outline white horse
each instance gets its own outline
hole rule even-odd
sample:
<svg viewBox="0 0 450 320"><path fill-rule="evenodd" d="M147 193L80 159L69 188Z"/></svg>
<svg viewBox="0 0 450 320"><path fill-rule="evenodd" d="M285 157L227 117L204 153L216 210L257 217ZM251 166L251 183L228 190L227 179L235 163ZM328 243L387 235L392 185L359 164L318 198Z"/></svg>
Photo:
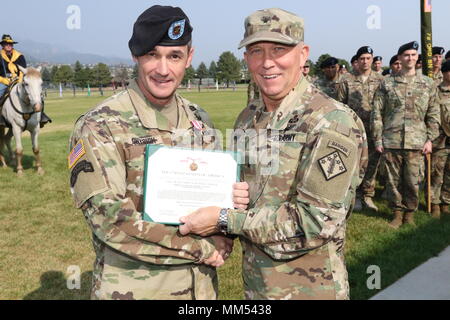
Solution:
<svg viewBox="0 0 450 320"><path fill-rule="evenodd" d="M11 151L11 139L14 134L16 146L15 152L17 175L23 175L22 159L23 153L23 148L21 138L22 132L26 130L30 131L33 150L36 160L36 165L38 174L43 175L44 171L41 165L41 161L39 152L38 137L40 126L42 103L42 80L40 72L41 68L24 68L19 66L20 71L24 74L23 81L13 86L10 93L1 110L1 114L6 121L9 128L8 132L5 136L5 127L0 127L0 164L6 168L6 163L4 158L1 153L5 143L11 158L15 158Z"/></svg>

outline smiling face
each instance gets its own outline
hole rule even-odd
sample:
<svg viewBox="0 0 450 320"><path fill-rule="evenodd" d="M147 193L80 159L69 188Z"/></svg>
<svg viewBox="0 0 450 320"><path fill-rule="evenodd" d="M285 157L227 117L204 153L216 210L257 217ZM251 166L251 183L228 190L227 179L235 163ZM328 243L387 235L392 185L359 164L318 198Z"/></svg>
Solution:
<svg viewBox="0 0 450 320"><path fill-rule="evenodd" d="M302 76L303 67L308 58L309 51L309 47L301 43L295 46L291 46L270 42L260 42L248 46L244 54L249 70L260 90L267 107L272 106L278 106L291 89L293 89Z"/></svg>
<svg viewBox="0 0 450 320"><path fill-rule="evenodd" d="M439 54L436 54L432 56L432 60L433 66L435 69L439 69L441 67L443 60L443 56Z"/></svg>
<svg viewBox="0 0 450 320"><path fill-rule="evenodd" d="M403 52L402 54L398 55L398 58L401 63L402 67L402 69L406 72L411 71L409 70L415 69L415 66L418 59L418 55L417 50L413 49L411 49Z"/></svg>
<svg viewBox="0 0 450 320"><path fill-rule="evenodd" d="M174 93L180 84L184 76L186 68L190 67L194 50L187 46L155 46L155 48L145 55L137 57L133 57L133 60L138 63L138 84L141 90L148 100L153 103L159 105L167 105L172 98Z"/></svg>

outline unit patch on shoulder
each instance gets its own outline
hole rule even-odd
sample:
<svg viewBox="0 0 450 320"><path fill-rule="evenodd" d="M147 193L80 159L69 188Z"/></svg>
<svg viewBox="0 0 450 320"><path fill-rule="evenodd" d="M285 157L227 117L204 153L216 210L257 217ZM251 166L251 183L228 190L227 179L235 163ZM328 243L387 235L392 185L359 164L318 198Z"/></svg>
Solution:
<svg viewBox="0 0 450 320"><path fill-rule="evenodd" d="M75 186L78 176L81 172L86 172L86 173L90 172L94 172L94 169L92 163L86 160L83 160L77 164L73 169L71 173L70 183L72 188Z"/></svg>
<svg viewBox="0 0 450 320"><path fill-rule="evenodd" d="M326 180L328 181L346 172L347 170L338 152L336 151L334 152L329 154L319 159L318 162L324 175Z"/></svg>
<svg viewBox="0 0 450 320"><path fill-rule="evenodd" d="M70 153L68 157L68 166L70 170L77 162L86 152L84 146L83 140L81 138L76 145L73 148Z"/></svg>

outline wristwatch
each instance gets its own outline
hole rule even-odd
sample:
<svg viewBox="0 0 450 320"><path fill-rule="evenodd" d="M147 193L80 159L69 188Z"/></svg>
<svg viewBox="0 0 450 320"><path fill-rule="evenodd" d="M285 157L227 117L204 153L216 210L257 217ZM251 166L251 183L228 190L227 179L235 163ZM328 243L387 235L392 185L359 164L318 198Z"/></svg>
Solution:
<svg viewBox="0 0 450 320"><path fill-rule="evenodd" d="M223 207L220 211L218 220L217 225L220 232L226 235L228 230L228 209L224 208Z"/></svg>

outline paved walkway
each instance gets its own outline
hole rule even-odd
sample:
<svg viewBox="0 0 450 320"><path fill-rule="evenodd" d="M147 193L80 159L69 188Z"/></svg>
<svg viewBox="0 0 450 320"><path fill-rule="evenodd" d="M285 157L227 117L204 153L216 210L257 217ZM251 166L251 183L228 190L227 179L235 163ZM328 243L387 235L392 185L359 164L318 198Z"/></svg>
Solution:
<svg viewBox="0 0 450 320"><path fill-rule="evenodd" d="M450 245L436 257L430 259L410 272L393 284L372 297L370 300L433 300L450 300Z"/></svg>

